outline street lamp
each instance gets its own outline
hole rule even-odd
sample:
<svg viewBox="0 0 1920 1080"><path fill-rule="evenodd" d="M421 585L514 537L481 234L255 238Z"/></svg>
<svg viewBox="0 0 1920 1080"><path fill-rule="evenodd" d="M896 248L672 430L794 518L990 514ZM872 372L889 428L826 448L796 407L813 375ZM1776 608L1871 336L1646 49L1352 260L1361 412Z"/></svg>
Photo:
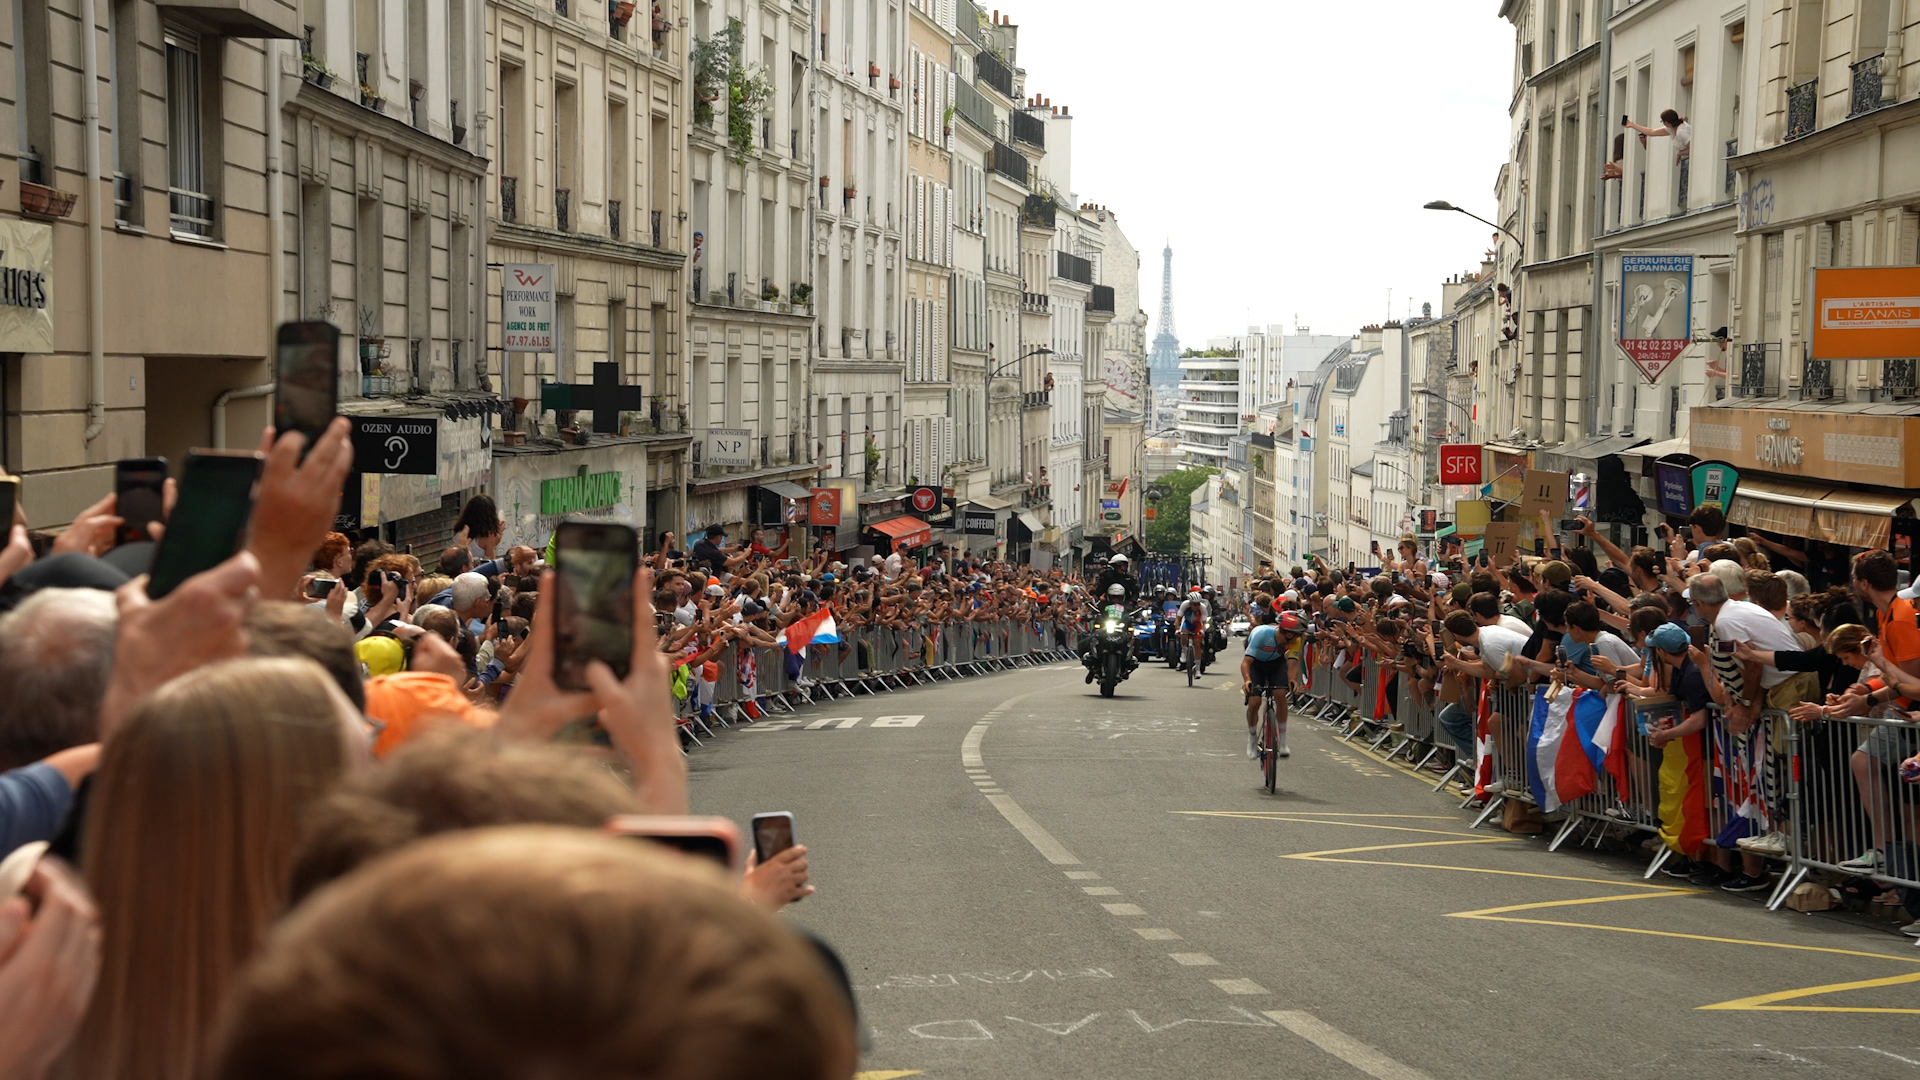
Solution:
<svg viewBox="0 0 1920 1080"><path fill-rule="evenodd" d="M1454 205L1444 200L1436 200L1424 204L1424 209L1431 210L1458 212L1493 228L1512 239L1521 252L1524 253L1524 244L1519 238L1504 228L1490 221Z"/></svg>
<svg viewBox="0 0 1920 1080"><path fill-rule="evenodd" d="M1055 353L1049 347L1042 345L991 370L988 374L989 378L999 377L1001 372L1033 356L1047 356Z"/></svg>

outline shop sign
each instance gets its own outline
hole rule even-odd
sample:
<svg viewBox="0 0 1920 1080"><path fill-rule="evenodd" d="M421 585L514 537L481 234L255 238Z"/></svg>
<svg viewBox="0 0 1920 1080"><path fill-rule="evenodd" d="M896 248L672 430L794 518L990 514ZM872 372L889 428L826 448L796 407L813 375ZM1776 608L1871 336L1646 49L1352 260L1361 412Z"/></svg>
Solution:
<svg viewBox="0 0 1920 1080"><path fill-rule="evenodd" d="M940 494L936 489L922 486L917 488L911 493L910 502L912 509L916 512L924 515L931 513L937 509L940 503Z"/></svg>
<svg viewBox="0 0 1920 1080"><path fill-rule="evenodd" d="M551 517L579 513L586 510L613 506L620 501L623 485L623 474L619 472L587 473L583 465L579 475L546 480L540 484L540 514Z"/></svg>
<svg viewBox="0 0 1920 1080"><path fill-rule="evenodd" d="M995 535L997 531L995 514L992 510L976 505L969 505L962 509L960 531L972 535Z"/></svg>
<svg viewBox="0 0 1920 1080"><path fill-rule="evenodd" d="M838 527L841 523L842 515L841 490L837 488L814 488L808 506L808 524L813 526Z"/></svg>
<svg viewBox="0 0 1920 1080"><path fill-rule="evenodd" d="M392 474L438 476L440 464L438 445L439 417L391 417L353 416L350 438L354 451L354 471L364 474Z"/></svg>
<svg viewBox="0 0 1920 1080"><path fill-rule="evenodd" d="M1756 408L1728 409L1702 406L1691 409L1689 429L1690 451L1699 458L1726 462L1738 469L1785 473L1800 481L1808 478L1900 489L1920 489L1920 454L1909 454L1909 447L1920 446L1920 415L1874 415L1817 410L1791 410Z"/></svg>
<svg viewBox="0 0 1920 1080"><path fill-rule="evenodd" d="M1735 467L1725 462L1710 461L1696 464L1690 470L1692 495L1695 507L1715 506L1723 511L1729 506L1738 486L1739 474Z"/></svg>
<svg viewBox="0 0 1920 1080"><path fill-rule="evenodd" d="M49 353L53 351L53 330L51 309L52 247L52 227L43 223L0 219L0 352Z"/></svg>
<svg viewBox="0 0 1920 1080"><path fill-rule="evenodd" d="M752 433L750 429L732 429L708 428L705 432L702 463L707 466L749 466L754 464L752 450Z"/></svg>
<svg viewBox="0 0 1920 1080"><path fill-rule="evenodd" d="M1815 317L1810 341L1812 359L1875 359L1913 356L1916 333L1920 331L1920 267L1814 268L1811 289Z"/></svg>
<svg viewBox="0 0 1920 1080"><path fill-rule="evenodd" d="M1483 534L1491 519L1492 504L1484 500L1457 501L1455 508L1457 532L1464 536L1478 536Z"/></svg>
<svg viewBox="0 0 1920 1080"><path fill-rule="evenodd" d="M1621 256L1619 344L1650 383L1657 383L1662 374L1690 345L1694 256L1682 255Z"/></svg>
<svg viewBox="0 0 1920 1080"><path fill-rule="evenodd" d="M1439 447L1438 466L1440 482L1444 485L1475 485L1483 483L1482 448L1481 444L1444 444Z"/></svg>
<svg viewBox="0 0 1920 1080"><path fill-rule="evenodd" d="M554 264L506 263L502 268L502 348L509 352L554 352Z"/></svg>
<svg viewBox="0 0 1920 1080"><path fill-rule="evenodd" d="M1786 417L1770 417L1766 419L1767 431L1756 436L1755 456L1759 461L1776 469L1800 466L1804 461L1805 444L1802 438L1791 433L1791 419Z"/></svg>
<svg viewBox="0 0 1920 1080"><path fill-rule="evenodd" d="M1685 517L1691 514L1693 507L1692 482L1686 465L1664 461L1655 463L1657 499L1661 513L1677 517Z"/></svg>

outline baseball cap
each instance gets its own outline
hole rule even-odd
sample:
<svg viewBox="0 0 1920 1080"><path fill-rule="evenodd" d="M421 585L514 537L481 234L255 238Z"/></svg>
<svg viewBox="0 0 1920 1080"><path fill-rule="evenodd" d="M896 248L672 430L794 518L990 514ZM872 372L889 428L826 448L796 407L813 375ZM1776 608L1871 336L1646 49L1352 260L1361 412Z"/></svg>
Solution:
<svg viewBox="0 0 1920 1080"><path fill-rule="evenodd" d="M1572 569L1567 563L1557 560L1550 560L1541 564L1539 570L1539 578L1554 587L1564 588L1574 575Z"/></svg>
<svg viewBox="0 0 1920 1080"><path fill-rule="evenodd" d="M1339 610L1345 613L1351 613L1356 610L1356 606L1351 597L1341 596L1334 601L1334 606Z"/></svg>
<svg viewBox="0 0 1920 1080"><path fill-rule="evenodd" d="M396 638L382 634L369 636L355 643L354 652L366 678L371 679L405 671L405 648Z"/></svg>
<svg viewBox="0 0 1920 1080"><path fill-rule="evenodd" d="M1647 640L1649 644L1669 654L1684 654L1693 643L1686 629L1678 624L1670 622L1661 625L1649 634Z"/></svg>
<svg viewBox="0 0 1920 1080"><path fill-rule="evenodd" d="M718 597L725 595L725 590L720 584L709 584L704 591L705 595Z"/></svg>

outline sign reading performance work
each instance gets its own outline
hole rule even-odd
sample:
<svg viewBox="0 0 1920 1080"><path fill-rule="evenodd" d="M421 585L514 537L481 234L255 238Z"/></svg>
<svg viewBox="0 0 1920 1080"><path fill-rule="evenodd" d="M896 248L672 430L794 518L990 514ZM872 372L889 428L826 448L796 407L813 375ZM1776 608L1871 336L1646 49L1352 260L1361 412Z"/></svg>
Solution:
<svg viewBox="0 0 1920 1080"><path fill-rule="evenodd" d="M506 263L502 269L502 348L510 352L554 352L554 265L548 264Z"/></svg>
<svg viewBox="0 0 1920 1080"><path fill-rule="evenodd" d="M1619 343L1650 383L1657 383L1663 373L1691 343L1693 255L1621 256Z"/></svg>
<svg viewBox="0 0 1920 1080"><path fill-rule="evenodd" d="M350 439L354 450L354 472L365 474L438 475L440 463L438 444L439 417L387 417L353 416Z"/></svg>

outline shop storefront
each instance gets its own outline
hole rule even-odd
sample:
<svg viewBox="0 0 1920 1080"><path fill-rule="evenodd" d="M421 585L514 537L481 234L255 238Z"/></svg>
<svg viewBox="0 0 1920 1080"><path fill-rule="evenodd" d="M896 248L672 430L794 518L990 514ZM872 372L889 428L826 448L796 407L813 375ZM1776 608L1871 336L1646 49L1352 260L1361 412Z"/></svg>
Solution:
<svg viewBox="0 0 1920 1080"><path fill-rule="evenodd" d="M451 542L457 517L467 499L488 489L493 479L492 420L496 399L478 394L390 406L384 403L361 403L366 409L348 415L355 428L355 472L348 477L335 529L355 535L373 535L422 557L435 556Z"/></svg>
<svg viewBox="0 0 1920 1080"><path fill-rule="evenodd" d="M1916 531L1911 501L1920 485L1920 459L1908 451L1920 445L1920 415L1879 415L1817 407L1823 403L1807 402L1805 407L1759 408L1696 407L1692 410L1689 440L1692 455L1704 461L1724 462L1738 470L1738 485L1725 513L1731 525L1847 548L1887 548L1905 545L1895 538L1912 536Z"/></svg>
<svg viewBox="0 0 1920 1080"><path fill-rule="evenodd" d="M876 551L886 553L897 553L905 557L913 557L919 550L928 546L933 538L931 528L925 520L911 515L903 515L873 522L866 530Z"/></svg>
<svg viewBox="0 0 1920 1080"><path fill-rule="evenodd" d="M686 438L609 437L580 448L533 443L497 449L494 466L496 499L507 528L505 542L543 549L559 523L571 515L589 516L628 524L640 531L649 550L656 546L658 530L670 529L679 518L679 489ZM674 541L683 551L688 541L684 534Z"/></svg>

